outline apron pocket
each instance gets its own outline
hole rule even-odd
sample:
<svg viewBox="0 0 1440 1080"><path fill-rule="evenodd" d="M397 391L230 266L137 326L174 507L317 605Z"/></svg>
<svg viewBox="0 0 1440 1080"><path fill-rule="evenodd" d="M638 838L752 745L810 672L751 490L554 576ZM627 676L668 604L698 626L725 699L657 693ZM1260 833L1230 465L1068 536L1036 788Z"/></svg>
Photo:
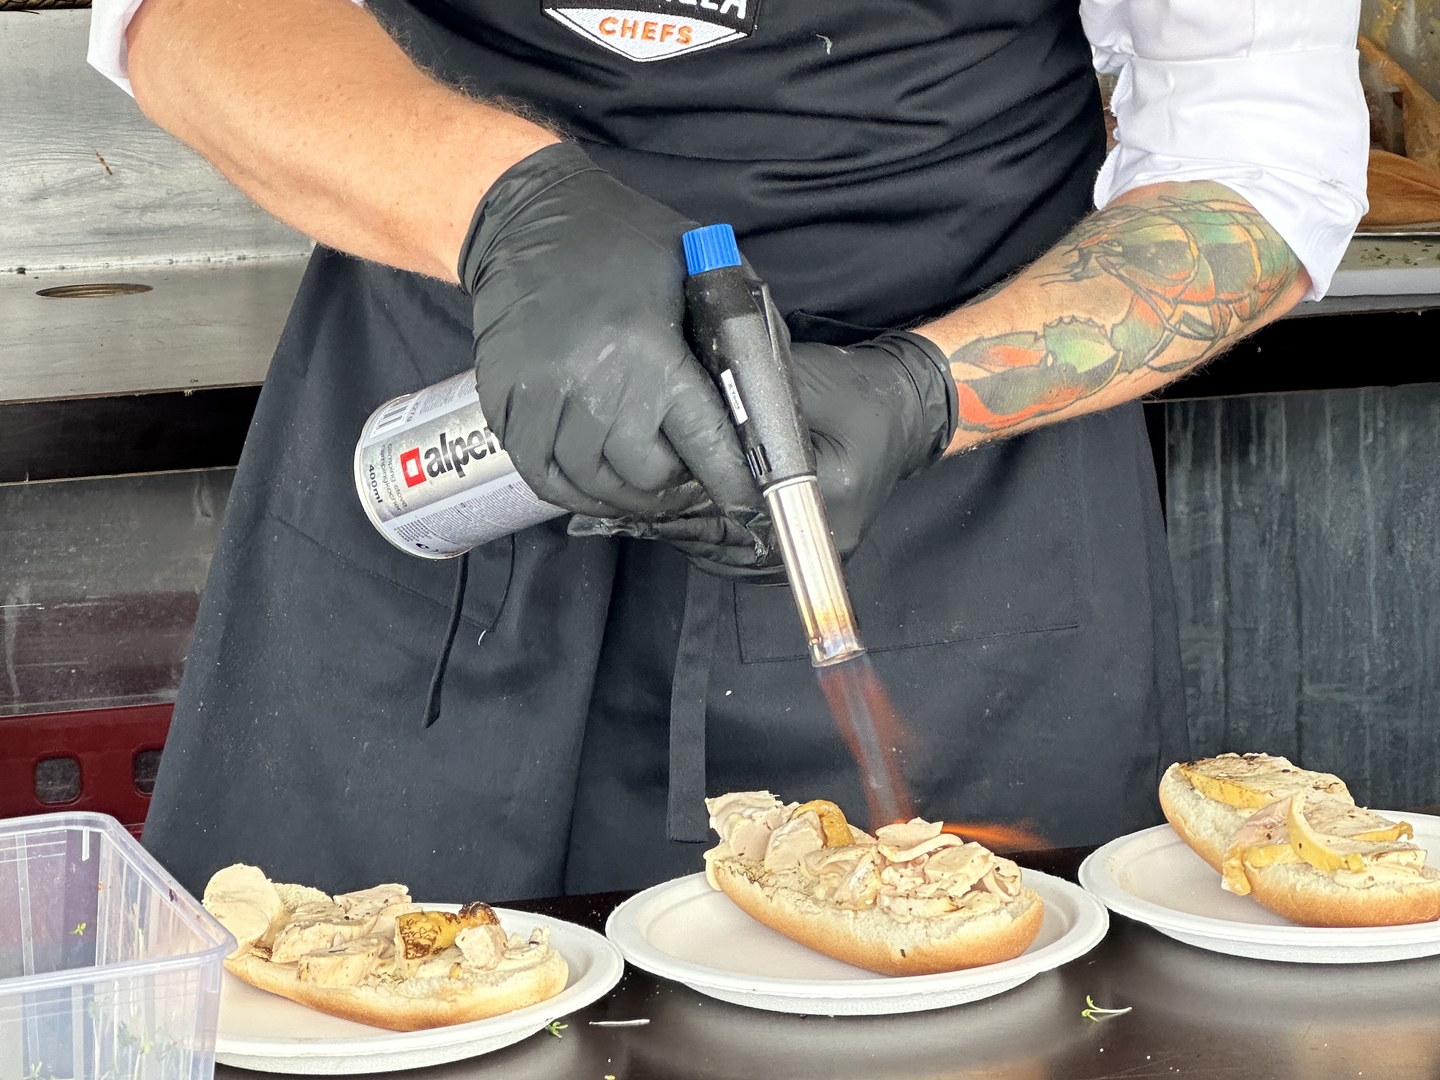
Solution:
<svg viewBox="0 0 1440 1080"><path fill-rule="evenodd" d="M850 346L877 336L886 329L864 326L813 314L802 310L795 310L784 318L793 341L819 342L842 347Z"/></svg>
<svg viewBox="0 0 1440 1080"><path fill-rule="evenodd" d="M1069 467L1069 453L1075 442L1068 425L1056 425L946 460L898 486L881 516L846 565L846 577L863 641L874 652L1076 627L1080 624L1079 571L1087 564L1078 498ZM809 656L790 590L786 586L734 585L734 607L742 663L801 660Z"/></svg>

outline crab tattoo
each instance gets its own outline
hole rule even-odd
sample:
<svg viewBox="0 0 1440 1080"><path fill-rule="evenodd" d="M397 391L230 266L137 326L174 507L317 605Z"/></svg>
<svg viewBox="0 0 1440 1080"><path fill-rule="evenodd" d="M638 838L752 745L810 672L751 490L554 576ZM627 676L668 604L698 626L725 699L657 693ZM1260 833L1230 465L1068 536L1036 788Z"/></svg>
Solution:
<svg viewBox="0 0 1440 1080"><path fill-rule="evenodd" d="M1132 295L1124 315L1110 327L1087 317L1067 316L1047 323L1040 332L1024 331L971 341L950 357L953 362L985 373L957 380L962 427L992 433L1066 407L1100 390L1119 374L1146 368L1165 373L1186 369L1213 354L1226 339L1264 315L1297 279L1298 265L1282 239L1254 209L1234 199L1215 198L1201 200L1167 197L1157 206L1119 205L1096 213L1066 239L1064 269L1045 280L1046 284L1079 282L1104 277L1121 282Z"/></svg>

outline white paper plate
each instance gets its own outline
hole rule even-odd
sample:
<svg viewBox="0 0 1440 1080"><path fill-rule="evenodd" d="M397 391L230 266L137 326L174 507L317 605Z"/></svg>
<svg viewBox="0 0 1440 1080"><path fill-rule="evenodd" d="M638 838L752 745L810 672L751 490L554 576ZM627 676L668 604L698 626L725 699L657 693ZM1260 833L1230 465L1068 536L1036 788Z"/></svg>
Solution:
<svg viewBox="0 0 1440 1080"><path fill-rule="evenodd" d="M1041 895L1046 907L1042 930L1027 952L1011 961L956 972L922 976L888 977L860 969L816 952L755 921L698 874L673 880L639 893L616 909L607 922L606 933L633 966L681 983L705 995L752 1008L803 1015L867 1015L903 1013L942 1008L994 996L1088 952L1103 938L1109 923L1105 908L1076 886L1057 878L1027 869L1023 882Z"/></svg>
<svg viewBox="0 0 1440 1080"><path fill-rule="evenodd" d="M1166 824L1123 836L1099 848L1084 861L1078 874L1082 886L1116 913L1140 921L1177 940L1219 953L1267 960L1306 963L1371 963L1440 955L1440 922L1388 927L1316 928L1296 925L1250 899L1221 890L1219 876ZM1414 826L1416 843L1433 853L1440 854L1440 817L1381 811L1392 817L1402 817Z"/></svg>
<svg viewBox="0 0 1440 1080"><path fill-rule="evenodd" d="M550 943L569 964L568 987L551 999L495 1018L414 1032L394 1032L333 1017L256 988L225 972L216 1045L217 1062L258 1071L322 1075L387 1072L450 1062L483 1054L511 1045L543 1029L551 1021L587 1006L605 995L620 980L624 963L618 950L601 935L579 926L547 916L496 908L506 931L527 935L535 925L550 929ZM459 906L434 904L429 908L456 911Z"/></svg>

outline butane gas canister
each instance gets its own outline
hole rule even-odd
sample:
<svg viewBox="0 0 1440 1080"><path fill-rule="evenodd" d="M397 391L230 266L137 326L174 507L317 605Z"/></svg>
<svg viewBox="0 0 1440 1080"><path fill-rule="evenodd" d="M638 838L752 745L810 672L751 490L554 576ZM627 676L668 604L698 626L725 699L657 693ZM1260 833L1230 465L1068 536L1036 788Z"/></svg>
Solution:
<svg viewBox="0 0 1440 1080"><path fill-rule="evenodd" d="M540 499L520 476L484 418L472 369L414 393L385 402L366 422L353 459L356 488L368 516L385 537L402 550L426 558L451 558L479 545L561 515L565 511Z"/></svg>

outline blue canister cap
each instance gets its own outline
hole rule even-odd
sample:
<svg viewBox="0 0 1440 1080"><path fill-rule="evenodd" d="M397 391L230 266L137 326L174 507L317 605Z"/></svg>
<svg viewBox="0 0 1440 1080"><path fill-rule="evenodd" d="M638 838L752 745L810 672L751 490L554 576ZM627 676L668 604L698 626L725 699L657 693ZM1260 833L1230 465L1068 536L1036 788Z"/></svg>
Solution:
<svg viewBox="0 0 1440 1080"><path fill-rule="evenodd" d="M694 275L719 268L741 266L741 261L733 228L729 224L721 223L693 229L683 234L683 241L688 273Z"/></svg>

